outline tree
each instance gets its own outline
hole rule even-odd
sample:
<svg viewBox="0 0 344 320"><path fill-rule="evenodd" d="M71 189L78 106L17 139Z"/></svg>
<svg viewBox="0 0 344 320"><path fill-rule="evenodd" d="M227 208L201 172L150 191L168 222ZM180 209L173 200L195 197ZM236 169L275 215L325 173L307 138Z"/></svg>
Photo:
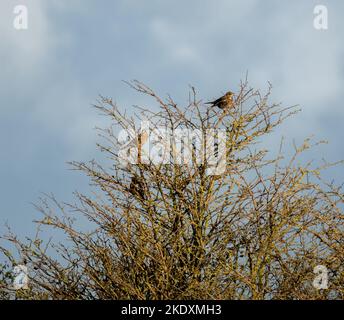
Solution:
<svg viewBox="0 0 344 320"><path fill-rule="evenodd" d="M20 297L30 299L50 298L55 299L321 299L344 298L344 267L342 194L341 187L323 180L321 171L334 164L325 163L315 166L311 162L301 165L299 159L301 154L319 144L307 138L301 146L295 146L295 151L288 161L284 156L282 141L278 157L268 158L269 152L259 147L258 142L286 119L298 111L295 106L286 108L269 102L271 85L265 94L248 86L247 80L241 83L231 107L220 110L212 106L207 106L198 99L195 89L191 87L188 106L181 107L170 97L163 99L147 86L137 81L128 84L137 92L150 96L160 107L158 113L139 106L135 115L129 118L110 98L102 97L95 108L113 120L110 128L100 130L106 142L97 146L111 159L111 166L104 166L95 161L71 163L72 167L85 173L90 179L95 189L93 196L77 193L77 204L61 204L52 195L42 200L37 207L43 214L43 219L37 222L39 227L57 228L65 233L66 241L54 246L58 257L54 257L46 250L52 246L43 242L39 233L35 239L23 243L11 232L4 238L16 246L22 258L26 259L30 272L30 289L20 293ZM312 284L315 275L312 270L318 265L324 265L329 271L329 289L316 289ZM92 228L89 232L78 228L79 215L88 219ZM148 139L155 151L152 158L147 155L146 143ZM218 172L213 170L225 157L225 166ZM184 132L188 138L177 141ZM150 124L138 126L137 120ZM3 291L9 291L8 286L3 286ZM225 135L217 135L220 129ZM117 133L122 128L124 135Z"/></svg>

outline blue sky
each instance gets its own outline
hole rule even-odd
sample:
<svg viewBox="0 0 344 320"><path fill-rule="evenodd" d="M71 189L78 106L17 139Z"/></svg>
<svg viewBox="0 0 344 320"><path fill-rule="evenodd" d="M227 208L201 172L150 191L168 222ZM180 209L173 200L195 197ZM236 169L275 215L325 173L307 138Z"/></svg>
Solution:
<svg viewBox="0 0 344 320"><path fill-rule="evenodd" d="M264 89L269 81L274 85L273 98L287 105L301 104L302 113L290 120L271 136L268 141L271 147L277 146L282 135L299 140L311 134L331 141L317 156L333 160L343 159L342 136L344 85L344 2L340 0L321 1L328 9L329 29L320 31L313 28L313 10L318 1L234 0L192 0L188 1L126 0L109 1L103 0L0 0L0 149L0 233L4 230L3 226L7 221L19 235L32 234L34 227L30 222L39 216L31 203L36 202L42 192L54 193L58 199L70 201L74 190L89 191L87 179L78 173L68 170L67 161L98 158L95 143L98 139L94 127L108 124L91 107L99 95L111 96L124 109L147 101L128 88L121 80L139 79L163 95L170 93L181 105L187 103L189 84L196 87L202 99L211 99L230 89L235 89L248 70L250 85ZM13 29L13 9L19 3L28 7L29 29L20 31ZM339 167L330 173L340 182L344 181L343 169Z"/></svg>

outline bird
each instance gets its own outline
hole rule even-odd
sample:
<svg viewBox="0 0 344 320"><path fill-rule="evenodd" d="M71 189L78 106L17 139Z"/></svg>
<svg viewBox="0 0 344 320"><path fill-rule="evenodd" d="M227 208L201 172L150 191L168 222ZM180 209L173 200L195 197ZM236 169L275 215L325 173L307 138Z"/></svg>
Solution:
<svg viewBox="0 0 344 320"><path fill-rule="evenodd" d="M142 162L142 145L143 145L147 142L148 138L148 134L147 132L143 132L138 134L137 143L137 147L138 151L137 160L140 165Z"/></svg>
<svg viewBox="0 0 344 320"><path fill-rule="evenodd" d="M145 194L144 190L145 190L144 184L142 180L135 176L133 176L131 180L131 181L129 189L130 193L142 199L143 201L145 198Z"/></svg>
<svg viewBox="0 0 344 320"><path fill-rule="evenodd" d="M213 106L215 106L221 109L224 109L233 107L234 104L233 99L234 93L230 91L227 92L227 93L214 101L206 102L206 104L210 104Z"/></svg>

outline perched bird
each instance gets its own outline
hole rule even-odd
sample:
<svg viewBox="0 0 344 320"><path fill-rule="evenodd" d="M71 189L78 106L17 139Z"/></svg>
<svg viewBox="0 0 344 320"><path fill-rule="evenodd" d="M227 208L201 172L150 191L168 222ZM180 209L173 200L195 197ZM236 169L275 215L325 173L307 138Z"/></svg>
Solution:
<svg viewBox="0 0 344 320"><path fill-rule="evenodd" d="M228 91L225 95L213 101L205 103L208 104L210 104L217 107L221 109L231 108L233 105L234 104L233 99L234 93L230 91Z"/></svg>
<svg viewBox="0 0 344 320"><path fill-rule="evenodd" d="M133 195L138 197L142 199L143 201L145 198L145 188L144 184L138 177L134 176L135 177L132 177L130 185L129 190Z"/></svg>
<svg viewBox="0 0 344 320"><path fill-rule="evenodd" d="M141 164L142 162L142 145L144 145L147 141L149 137L147 132L143 132L138 134L137 143L138 154L137 157L138 164Z"/></svg>

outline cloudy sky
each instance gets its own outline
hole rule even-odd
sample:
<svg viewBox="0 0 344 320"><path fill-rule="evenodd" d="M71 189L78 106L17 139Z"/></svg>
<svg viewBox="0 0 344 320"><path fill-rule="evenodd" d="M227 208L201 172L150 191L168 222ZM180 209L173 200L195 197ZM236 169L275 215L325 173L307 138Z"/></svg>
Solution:
<svg viewBox="0 0 344 320"><path fill-rule="evenodd" d="M313 25L313 8L320 2L311 0L285 2L273 0L191 0L187 1L169 0L162 1L154 0L97 0L0 0L0 9L0 232L4 230L3 226L7 221L20 235L31 234L35 227L29 222L39 216L32 205L43 192L55 194L58 199L70 201L74 190L89 191L86 177L68 169L67 161L91 159L98 156L95 146L97 138L94 126L104 124L104 120L91 107L99 95L111 96L123 108L130 109L132 105L142 103L142 98L130 90L121 80L139 79L163 95L170 93L181 105L187 102L189 84L195 86L203 99L212 99L228 89L235 90L248 70L250 85L264 89L269 81L274 85L274 99L288 105L299 104L304 111L295 118L291 119L271 136L271 147L277 146L281 136L298 139L312 134L331 141L319 154L333 161L344 158L342 131L344 87L344 2L340 0L321 1L328 8L328 30L316 30ZM13 27L14 7L19 4L26 5L28 12L28 30L17 30ZM343 168L331 172L340 183L344 180Z"/></svg>

